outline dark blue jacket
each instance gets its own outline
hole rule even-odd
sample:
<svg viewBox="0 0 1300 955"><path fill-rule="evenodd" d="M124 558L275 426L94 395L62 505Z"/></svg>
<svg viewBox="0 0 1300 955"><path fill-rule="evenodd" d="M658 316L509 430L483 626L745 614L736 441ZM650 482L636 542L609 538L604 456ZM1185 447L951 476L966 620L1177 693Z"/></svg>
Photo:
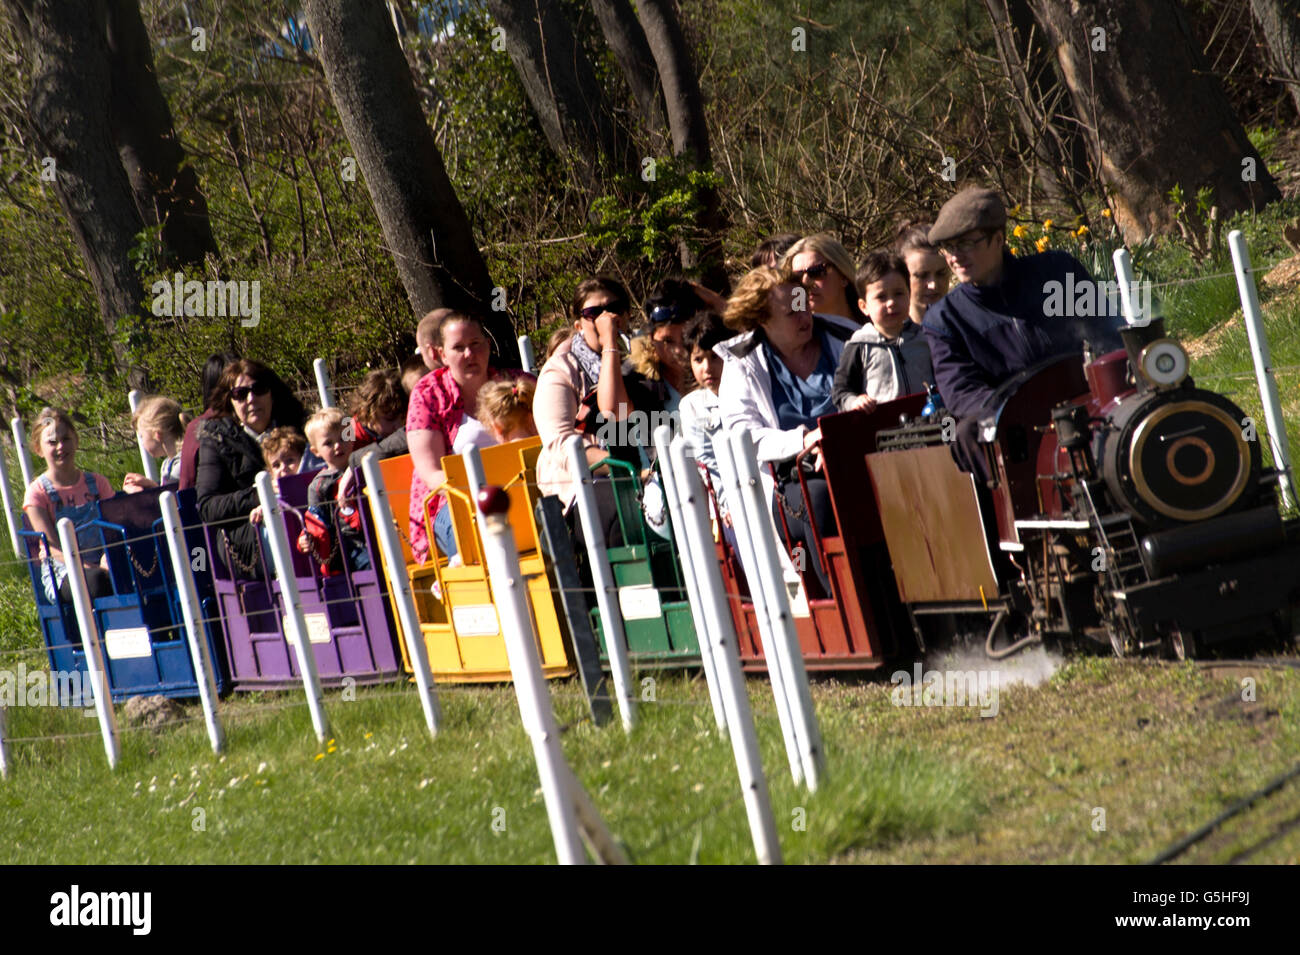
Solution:
<svg viewBox="0 0 1300 955"><path fill-rule="evenodd" d="M984 409L997 386L1019 371L1055 355L1070 353L1082 355L1082 345L1087 339L1096 355L1122 347L1118 334L1120 320L1103 300L1098 310L1104 314L1088 318L1045 315L1045 304L1055 291L1053 311L1072 304L1065 293L1092 279L1084 266L1068 253L1055 250L1021 258L1004 251L1002 280L992 287L961 283L926 311L923 328L929 342L937 388L948 410L963 418ZM1054 291L1051 283L1061 283Z"/></svg>

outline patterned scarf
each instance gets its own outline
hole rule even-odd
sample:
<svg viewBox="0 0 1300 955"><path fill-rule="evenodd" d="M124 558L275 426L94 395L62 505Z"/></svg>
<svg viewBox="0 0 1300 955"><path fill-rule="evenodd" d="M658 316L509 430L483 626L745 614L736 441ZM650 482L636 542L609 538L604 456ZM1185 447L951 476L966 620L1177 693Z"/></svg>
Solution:
<svg viewBox="0 0 1300 955"><path fill-rule="evenodd" d="M581 333L576 333L569 339L572 343L570 351L577 361L584 379L583 384L583 394L589 393L597 387L601 372L601 356L587 344Z"/></svg>

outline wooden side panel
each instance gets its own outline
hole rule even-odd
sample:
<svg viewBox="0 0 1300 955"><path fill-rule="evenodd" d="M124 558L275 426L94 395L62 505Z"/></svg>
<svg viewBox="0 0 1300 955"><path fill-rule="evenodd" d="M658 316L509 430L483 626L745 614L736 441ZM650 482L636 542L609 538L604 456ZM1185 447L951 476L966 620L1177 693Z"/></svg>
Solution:
<svg viewBox="0 0 1300 955"><path fill-rule="evenodd" d="M981 601L981 585L985 599L999 593L983 527L973 476L957 468L946 445L907 451L866 454L866 462L890 553L901 599L907 603Z"/></svg>

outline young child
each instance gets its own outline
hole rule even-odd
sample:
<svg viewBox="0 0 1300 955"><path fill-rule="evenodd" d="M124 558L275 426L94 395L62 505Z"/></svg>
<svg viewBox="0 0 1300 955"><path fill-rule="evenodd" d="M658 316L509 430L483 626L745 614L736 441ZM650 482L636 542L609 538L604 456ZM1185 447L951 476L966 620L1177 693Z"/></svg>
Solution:
<svg viewBox="0 0 1300 955"><path fill-rule="evenodd" d="M266 469L270 473L277 488L281 477L299 473L307 447L307 440L295 428L283 426L271 430L264 435L260 444ZM249 513L249 523L260 524L263 518L262 508L260 504Z"/></svg>
<svg viewBox="0 0 1300 955"><path fill-rule="evenodd" d="M688 352L692 371L698 387L682 398L678 411L683 435L689 440L697 463L706 467L724 525L729 528L731 520L724 503L723 489L711 440L722 428L718 391L723 367L723 359L714 352L714 346L735 336L735 332L727 327L719 316L712 312L700 312L687 324L683 336L684 345Z"/></svg>
<svg viewBox="0 0 1300 955"><path fill-rule="evenodd" d="M277 483L281 477L299 473L307 446L307 441L302 434L294 428L285 426L273 429L262 438L261 447L267 470Z"/></svg>
<svg viewBox="0 0 1300 955"><path fill-rule="evenodd" d="M124 480L124 491L133 492L178 482L181 460L179 447L192 416L184 413L179 403L172 399L161 395L151 395L142 400L133 415L132 421L138 440L146 453L155 458L164 458L160 471L160 481L156 482L140 474L128 473Z"/></svg>
<svg viewBox="0 0 1300 955"><path fill-rule="evenodd" d="M476 413L477 419L491 434L497 444L535 436L538 432L533 417L532 408L536 382L530 379L518 379L514 381L490 382L480 388Z"/></svg>
<svg viewBox="0 0 1300 955"><path fill-rule="evenodd" d="M96 501L115 495L110 483L104 476L78 469L75 458L79 443L74 423L64 411L46 407L38 414L31 431L31 450L46 461L46 470L29 485L24 495L23 508L32 529L43 534L47 543L36 556L41 562L41 577L45 596L50 603L72 601L65 556L61 549L56 521L65 517L80 525L98 517ZM78 544L91 599L111 595L112 587L102 533L96 527L78 531Z"/></svg>
<svg viewBox="0 0 1300 955"><path fill-rule="evenodd" d="M841 356L833 384L832 399L839 411L862 410L871 411L880 403L925 390L925 384L934 380L928 345L920 326L910 321L909 272L903 259L897 253L880 251L869 254L857 273L855 283L860 298L859 306L871 321L850 338Z"/></svg>
<svg viewBox="0 0 1300 955"><path fill-rule="evenodd" d="M336 499L338 481L346 469L354 441L344 436L345 418L338 408L323 408L309 418L304 427L312 452L326 463L309 485L307 514L304 519L304 528L298 539L299 550L314 555L326 575L340 574L344 555L353 571L370 567L370 558L366 549L355 498ZM335 527L340 547L335 548Z"/></svg>

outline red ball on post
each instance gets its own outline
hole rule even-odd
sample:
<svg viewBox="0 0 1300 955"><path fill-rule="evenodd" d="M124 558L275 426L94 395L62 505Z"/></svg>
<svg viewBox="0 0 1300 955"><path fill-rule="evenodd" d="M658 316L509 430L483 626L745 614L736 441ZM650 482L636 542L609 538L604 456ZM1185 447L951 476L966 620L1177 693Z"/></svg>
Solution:
<svg viewBox="0 0 1300 955"><path fill-rule="evenodd" d="M499 515L505 515L508 511L510 504L508 493L498 486L486 486L481 489L477 496L477 504L481 512L486 516Z"/></svg>

